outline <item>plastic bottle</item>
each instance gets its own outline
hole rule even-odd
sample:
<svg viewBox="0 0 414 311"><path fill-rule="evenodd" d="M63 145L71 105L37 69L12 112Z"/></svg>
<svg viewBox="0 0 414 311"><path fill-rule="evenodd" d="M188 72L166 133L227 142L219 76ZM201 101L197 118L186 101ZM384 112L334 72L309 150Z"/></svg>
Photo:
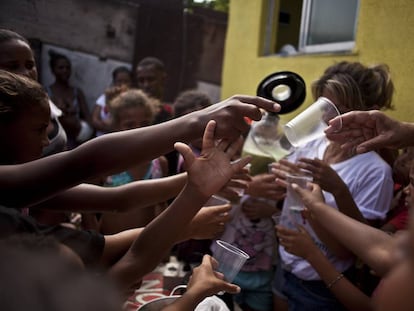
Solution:
<svg viewBox="0 0 414 311"><path fill-rule="evenodd" d="M242 152L242 156L248 155L252 156L250 174L254 176L255 175L268 172L268 164L279 160L293 151L293 147L289 142L284 134L282 122L277 114L267 112L260 121L253 123L244 144Z"/></svg>

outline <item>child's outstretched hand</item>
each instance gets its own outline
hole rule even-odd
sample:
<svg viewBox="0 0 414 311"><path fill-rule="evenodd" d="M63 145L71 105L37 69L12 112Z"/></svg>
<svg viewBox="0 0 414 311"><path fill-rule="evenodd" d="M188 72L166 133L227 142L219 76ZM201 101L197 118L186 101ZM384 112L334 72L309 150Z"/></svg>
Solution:
<svg viewBox="0 0 414 311"><path fill-rule="evenodd" d="M223 280L223 274L213 271L218 265L217 261L209 255L204 255L202 263L197 267L193 269L193 272L188 283L186 292L172 303L162 308L162 311L190 311L195 310L198 304L208 297L222 291L225 291L229 293L235 294L240 292L240 288L236 285L227 282Z"/></svg>
<svg viewBox="0 0 414 311"><path fill-rule="evenodd" d="M218 262L213 258L209 255L204 255L202 262L199 266L193 269L193 272L188 284L187 289L187 293L192 293L197 296L203 296L203 298L216 294L219 292L223 291L234 294L240 292L240 287L234 284L232 284L224 280L224 275L214 270L218 267Z"/></svg>
<svg viewBox="0 0 414 311"><path fill-rule="evenodd" d="M231 163L231 159L240 149L243 142L241 137L237 140L232 142L225 140L220 140L217 144L214 138L214 134L216 126L216 122L212 119L206 126L203 138L203 147L200 157L196 158L188 145L181 143L175 143L175 149L181 153L184 159L188 175L187 187L192 187L192 191L201 195L207 199L207 198L216 193L230 180L235 173L242 171L245 166L249 163L250 158L243 158L238 161Z"/></svg>
<svg viewBox="0 0 414 311"><path fill-rule="evenodd" d="M188 228L189 232L188 234L190 239L212 239L216 238L222 234L224 230L226 223L231 220L230 211L232 207L229 203L224 205L210 206L201 208L190 223Z"/></svg>
<svg viewBox="0 0 414 311"><path fill-rule="evenodd" d="M246 193L253 197L260 197L265 198L271 200L280 200L285 197L286 189L275 183L276 175L270 174L264 173L266 174L260 174L253 177L251 181L248 185L248 189Z"/></svg>

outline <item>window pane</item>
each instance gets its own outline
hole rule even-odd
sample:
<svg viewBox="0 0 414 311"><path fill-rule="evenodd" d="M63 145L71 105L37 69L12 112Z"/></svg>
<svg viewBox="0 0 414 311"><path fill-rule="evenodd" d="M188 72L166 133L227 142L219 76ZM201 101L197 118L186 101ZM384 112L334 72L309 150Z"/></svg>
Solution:
<svg viewBox="0 0 414 311"><path fill-rule="evenodd" d="M356 20L358 4L358 0L313 0L311 2L309 24L309 33L306 41L306 45L312 45L350 41L354 41Z"/></svg>

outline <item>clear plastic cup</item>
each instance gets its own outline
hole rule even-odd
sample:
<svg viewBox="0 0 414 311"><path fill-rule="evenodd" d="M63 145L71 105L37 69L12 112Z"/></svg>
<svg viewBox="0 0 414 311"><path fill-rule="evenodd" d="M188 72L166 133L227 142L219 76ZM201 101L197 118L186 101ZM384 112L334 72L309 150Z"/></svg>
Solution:
<svg viewBox="0 0 414 311"><path fill-rule="evenodd" d="M300 224L304 224L305 220L302 215L302 211L306 208L303 203L298 194L292 189L291 184L293 183L297 184L300 188L306 188L307 183L311 181L310 177L305 175L301 175L287 174L286 178L286 182L288 183L286 199L286 205L289 210L289 215L290 221L293 225Z"/></svg>
<svg viewBox="0 0 414 311"><path fill-rule="evenodd" d="M231 203L230 201L226 199L216 195L212 195L208 201L204 204L204 207L213 206L226 205Z"/></svg>
<svg viewBox="0 0 414 311"><path fill-rule="evenodd" d="M302 146L309 142L325 135L324 131L327 127L330 120L340 115L339 111L332 101L325 97L319 97L316 102L315 102L285 125L284 130L286 136L291 144L295 147Z"/></svg>
<svg viewBox="0 0 414 311"><path fill-rule="evenodd" d="M221 240L216 241L217 246L214 253L214 258L218 261L219 265L217 271L222 272L226 281L231 283L249 257L249 255L243 251L236 247L226 242Z"/></svg>

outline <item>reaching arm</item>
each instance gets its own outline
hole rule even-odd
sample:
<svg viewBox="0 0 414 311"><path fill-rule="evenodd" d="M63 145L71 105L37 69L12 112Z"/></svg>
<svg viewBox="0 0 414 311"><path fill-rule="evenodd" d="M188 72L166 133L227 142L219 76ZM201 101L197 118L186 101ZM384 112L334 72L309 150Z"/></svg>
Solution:
<svg viewBox="0 0 414 311"><path fill-rule="evenodd" d="M199 266L194 269L185 293L171 304L163 308L162 311L193 311L204 298L211 296L221 291L224 291L235 294L241 291L237 285L231 284L223 280L223 274L213 271L218 265L215 259L208 255L205 255L200 266Z"/></svg>
<svg viewBox="0 0 414 311"><path fill-rule="evenodd" d="M312 215L325 230L336 239L351 251L374 270L379 275L384 275L393 266L393 238L385 232L360 222L345 215L339 211L325 204L320 198L320 190L319 186L315 184L311 184L312 190L303 189L294 185L292 186L301 197L304 203L311 211Z"/></svg>
<svg viewBox="0 0 414 311"><path fill-rule="evenodd" d="M336 269L314 243L305 228L301 226L298 226L298 230L290 230L277 225L277 234L281 243L287 251L308 261L317 272L326 285L342 304L349 310L358 310L362 311L367 310L373 310L371 305L370 298L341 274Z"/></svg>
<svg viewBox="0 0 414 311"><path fill-rule="evenodd" d="M352 111L330 120L330 125L325 131L326 135L328 139L341 143L343 148L356 148L356 153L362 153L373 150L384 148L394 148L396 149L413 145L412 140L414 133L414 123L400 122L390 118L380 111L370 110L372 111Z"/></svg>
<svg viewBox="0 0 414 311"><path fill-rule="evenodd" d="M348 187L337 173L328 165L319 159L310 159L302 158L299 163L299 167L312 173L313 182L318 184L325 191L332 193L335 199L337 206L340 211L348 216L364 223L368 223L358 208L350 192Z"/></svg>
<svg viewBox="0 0 414 311"><path fill-rule="evenodd" d="M195 158L190 148L183 144L177 143L176 148L183 156L185 160L188 174L188 182L173 203L149 224L142 232L125 255L111 268L110 273L122 286L127 288L154 268L176 242L180 240L191 220L210 196L222 188L235 173L242 170L249 160L245 158L235 163L230 163L230 160L241 146L242 140L238 139L236 143L229 144L226 140L222 140L216 145L214 141L215 122L209 122L206 128L203 141L203 150L200 158ZM156 248L153 242L156 241Z"/></svg>
<svg viewBox="0 0 414 311"><path fill-rule="evenodd" d="M313 165L310 165L311 161L316 161L309 159L303 159L297 164L292 163L282 158L274 170L278 179L276 180L278 185L287 188L288 184L285 180L287 170L295 172L301 172L302 175L305 172L321 183L325 186L325 181L332 188L336 188L335 185L334 180L342 182L341 186L345 186L337 174L326 165L322 165L322 172L317 172ZM340 258L348 258L352 255L347 248L331 235L327 233L324 227L320 225L320 223L311 217L308 219L313 230L318 237L327 247L335 255ZM324 197L321 192L319 199L324 202Z"/></svg>
<svg viewBox="0 0 414 311"><path fill-rule="evenodd" d="M280 106L271 101L259 97L243 96L234 96L222 102L173 120L156 125L132 130L108 134L89 141L72 150L31 162L19 165L0 166L0 204L11 207L23 207L38 203L54 195L63 190L73 187L86 180L122 171L142 161L148 161L172 150L176 141L188 142L202 136L203 129L209 120L214 120L218 123L215 133L215 138L235 139L248 130L249 126L245 121L245 116L257 121L261 116L260 108L272 111L278 111ZM24 190L24 195L20 194Z"/></svg>
<svg viewBox="0 0 414 311"><path fill-rule="evenodd" d="M138 208L142 208L166 201L176 196L184 186L187 178L185 173L181 174L157 179L144 180L136 181L126 185L110 188L88 184L84 184L74 187L59 194L39 204L32 206L36 208L54 210L85 212L126 212Z"/></svg>
<svg viewBox="0 0 414 311"><path fill-rule="evenodd" d="M300 158L298 166L302 169L310 172L313 178L313 182L317 184L325 191L329 192L334 196L337 207L339 211L348 216L364 223L368 223L358 208L350 192L348 187L337 173L330 166L320 159L316 159ZM310 220L311 224L315 232L318 236L328 247L331 251L341 258L349 258L351 254L347 248L335 239L316 221Z"/></svg>

